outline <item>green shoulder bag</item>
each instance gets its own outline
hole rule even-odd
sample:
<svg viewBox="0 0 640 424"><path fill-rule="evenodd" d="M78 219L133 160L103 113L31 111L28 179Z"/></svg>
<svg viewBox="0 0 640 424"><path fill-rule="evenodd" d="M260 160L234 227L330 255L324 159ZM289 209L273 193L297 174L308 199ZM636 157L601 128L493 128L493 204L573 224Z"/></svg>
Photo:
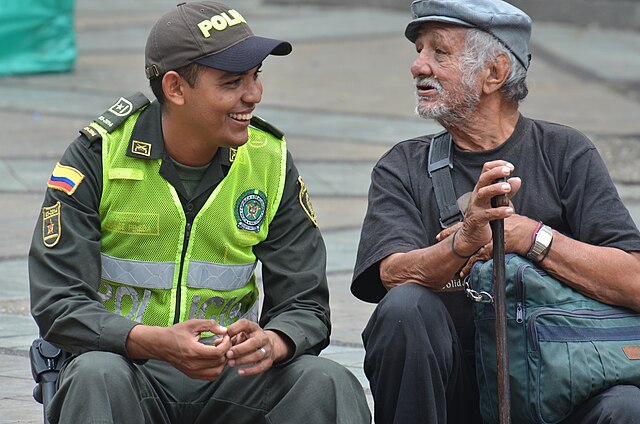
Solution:
<svg viewBox="0 0 640 424"><path fill-rule="evenodd" d="M536 423L555 424L565 419L585 400L614 385L627 384L640 386L640 315L630 310L611 306L586 297L556 279L524 258L514 255L506 255L507 330L509 359L511 417L514 423ZM498 423L497 376L493 296L493 260L475 263L467 283L467 295L474 300L474 316L476 327L476 360L481 412L486 423Z"/></svg>

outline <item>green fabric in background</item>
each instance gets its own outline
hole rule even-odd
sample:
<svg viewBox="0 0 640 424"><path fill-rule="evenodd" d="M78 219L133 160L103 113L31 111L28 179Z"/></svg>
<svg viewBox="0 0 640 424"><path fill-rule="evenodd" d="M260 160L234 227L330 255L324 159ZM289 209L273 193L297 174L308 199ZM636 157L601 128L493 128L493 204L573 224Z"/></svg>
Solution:
<svg viewBox="0 0 640 424"><path fill-rule="evenodd" d="M0 76L5 76L49 72L59 72L68 71L73 68L77 55L74 25L74 0L0 0Z"/></svg>

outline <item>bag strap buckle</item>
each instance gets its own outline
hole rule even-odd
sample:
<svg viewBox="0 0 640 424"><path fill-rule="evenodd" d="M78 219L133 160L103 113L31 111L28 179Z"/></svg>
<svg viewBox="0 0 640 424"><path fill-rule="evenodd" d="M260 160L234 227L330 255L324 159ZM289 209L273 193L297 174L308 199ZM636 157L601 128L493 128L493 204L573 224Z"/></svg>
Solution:
<svg viewBox="0 0 640 424"><path fill-rule="evenodd" d="M463 284L466 296L472 301L478 303L491 304L495 303L494 302L493 296L489 293L485 291L481 291L479 292L471 288L469 283L470 279L470 276L465 277Z"/></svg>

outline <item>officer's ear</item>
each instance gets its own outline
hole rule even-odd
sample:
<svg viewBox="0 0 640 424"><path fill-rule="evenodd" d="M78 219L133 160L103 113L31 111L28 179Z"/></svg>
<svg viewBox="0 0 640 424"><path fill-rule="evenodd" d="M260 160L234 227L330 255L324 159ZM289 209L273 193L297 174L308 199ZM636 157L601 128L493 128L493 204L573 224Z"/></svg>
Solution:
<svg viewBox="0 0 640 424"><path fill-rule="evenodd" d="M180 105L184 104L184 86L187 82L175 71L169 71L162 77L162 87L164 95L165 101L169 102L176 105Z"/></svg>

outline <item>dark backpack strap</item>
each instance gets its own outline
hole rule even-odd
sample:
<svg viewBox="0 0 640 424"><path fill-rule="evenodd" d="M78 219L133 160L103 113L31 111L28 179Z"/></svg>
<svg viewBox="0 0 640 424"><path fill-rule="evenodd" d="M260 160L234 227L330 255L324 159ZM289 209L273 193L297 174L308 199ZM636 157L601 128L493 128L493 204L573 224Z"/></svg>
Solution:
<svg viewBox="0 0 640 424"><path fill-rule="evenodd" d="M428 158L428 171L429 175L432 179L432 183L439 210L440 218L440 225L444 228L449 227L462 220L465 217L458 207L454 187L452 182L450 170L453 166L451 151L451 135L447 132L443 132L433 137L430 147Z"/></svg>

